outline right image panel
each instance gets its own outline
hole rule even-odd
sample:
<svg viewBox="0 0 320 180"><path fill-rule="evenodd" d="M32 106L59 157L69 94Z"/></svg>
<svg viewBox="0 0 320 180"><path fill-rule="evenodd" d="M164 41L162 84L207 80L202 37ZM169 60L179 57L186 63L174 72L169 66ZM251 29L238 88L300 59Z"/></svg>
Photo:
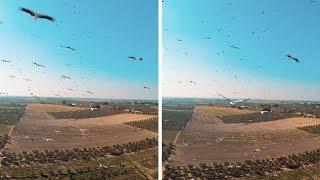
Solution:
<svg viewBox="0 0 320 180"><path fill-rule="evenodd" d="M246 1L196 0L192 1L174 0L163 0L163 102L162 118L163 130L163 179L238 179L316 179L320 177L320 102L319 57L320 27L317 22L320 15L320 1L277 0L263 1L250 0Z"/></svg>

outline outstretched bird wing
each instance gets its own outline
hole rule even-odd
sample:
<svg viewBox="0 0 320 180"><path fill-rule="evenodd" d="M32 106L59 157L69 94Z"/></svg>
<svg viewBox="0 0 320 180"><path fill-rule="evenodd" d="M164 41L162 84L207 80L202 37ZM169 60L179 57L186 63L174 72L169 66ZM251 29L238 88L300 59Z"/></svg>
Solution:
<svg viewBox="0 0 320 180"><path fill-rule="evenodd" d="M217 94L222 97L228 101L230 102L232 101L228 98L220 94Z"/></svg>
<svg viewBox="0 0 320 180"><path fill-rule="evenodd" d="M44 65L39 64L35 62L32 63L36 65L36 66L46 68Z"/></svg>
<svg viewBox="0 0 320 180"><path fill-rule="evenodd" d="M250 100L252 98L248 98L248 99L241 100L233 101L235 103L244 102Z"/></svg>
<svg viewBox="0 0 320 180"><path fill-rule="evenodd" d="M35 12L29 9L21 7L20 10L29 14L32 16L35 16L37 14Z"/></svg>
<svg viewBox="0 0 320 180"><path fill-rule="evenodd" d="M87 93L94 94L94 93L90 91L86 91Z"/></svg>
<svg viewBox="0 0 320 180"><path fill-rule="evenodd" d="M53 22L54 21L56 20L52 17L47 15L43 15L41 14L37 17L40 18L41 18L49 20Z"/></svg>

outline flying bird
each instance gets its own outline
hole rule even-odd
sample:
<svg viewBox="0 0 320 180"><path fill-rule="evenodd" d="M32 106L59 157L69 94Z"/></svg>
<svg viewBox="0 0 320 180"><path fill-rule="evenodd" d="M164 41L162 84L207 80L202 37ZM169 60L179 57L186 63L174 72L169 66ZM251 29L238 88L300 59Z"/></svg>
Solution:
<svg viewBox="0 0 320 180"><path fill-rule="evenodd" d="M75 49L69 46L66 46L60 45L60 47L72 50L73 51L75 51Z"/></svg>
<svg viewBox="0 0 320 180"><path fill-rule="evenodd" d="M35 95L33 97L37 99L39 99L41 98Z"/></svg>
<svg viewBox="0 0 320 180"><path fill-rule="evenodd" d="M70 91L76 91L70 88L67 89Z"/></svg>
<svg viewBox="0 0 320 180"><path fill-rule="evenodd" d="M13 75L9 75L10 78L15 78L17 77Z"/></svg>
<svg viewBox="0 0 320 180"><path fill-rule="evenodd" d="M6 60L1 60L1 61L7 63L12 61Z"/></svg>
<svg viewBox="0 0 320 180"><path fill-rule="evenodd" d="M144 86L144 89L152 89L150 87L146 86Z"/></svg>
<svg viewBox="0 0 320 180"><path fill-rule="evenodd" d="M71 79L71 77L63 75L61 75L61 78L64 79Z"/></svg>
<svg viewBox="0 0 320 180"><path fill-rule="evenodd" d="M99 164L100 169L101 168L108 169L108 167L104 165L103 166L100 162Z"/></svg>
<svg viewBox="0 0 320 180"><path fill-rule="evenodd" d="M128 58L134 60L138 60L142 61L144 59L140 57L129 56Z"/></svg>
<svg viewBox="0 0 320 180"><path fill-rule="evenodd" d="M25 78L21 78L26 81L31 81L31 79Z"/></svg>
<svg viewBox="0 0 320 180"><path fill-rule="evenodd" d="M48 142L48 141L52 141L54 139L47 138L43 138L44 140Z"/></svg>
<svg viewBox="0 0 320 180"><path fill-rule="evenodd" d="M23 8L19 8L21 9L19 10L27 13L34 17L36 21L39 17L39 19L46 19L53 22L54 21L56 20L52 17L47 15L46 15L38 13L35 12L29 9L25 8L21 7Z"/></svg>
<svg viewBox="0 0 320 180"><path fill-rule="evenodd" d="M27 139L31 137L27 135L25 136L24 136L21 138Z"/></svg>
<svg viewBox="0 0 320 180"><path fill-rule="evenodd" d="M299 59L291 55L286 55L287 58L288 56L288 58L297 62L300 62Z"/></svg>
<svg viewBox="0 0 320 180"><path fill-rule="evenodd" d="M8 93L4 92L0 92L0 95L8 95Z"/></svg>
<svg viewBox="0 0 320 180"><path fill-rule="evenodd" d="M90 91L85 91L90 94L94 94L94 93Z"/></svg>
<svg viewBox="0 0 320 180"><path fill-rule="evenodd" d="M33 62L33 64L39 67L47 68L43 65L39 64L35 62Z"/></svg>
<svg viewBox="0 0 320 180"><path fill-rule="evenodd" d="M251 98L240 100L232 101L228 98L220 94L217 94L222 97L228 101L230 105L234 106L238 103L247 101L251 99Z"/></svg>
<svg viewBox="0 0 320 180"><path fill-rule="evenodd" d="M241 49L239 47L232 45L228 46L234 49Z"/></svg>
<svg viewBox="0 0 320 180"><path fill-rule="evenodd" d="M198 84L196 82L192 81L190 81L190 83L194 84Z"/></svg>

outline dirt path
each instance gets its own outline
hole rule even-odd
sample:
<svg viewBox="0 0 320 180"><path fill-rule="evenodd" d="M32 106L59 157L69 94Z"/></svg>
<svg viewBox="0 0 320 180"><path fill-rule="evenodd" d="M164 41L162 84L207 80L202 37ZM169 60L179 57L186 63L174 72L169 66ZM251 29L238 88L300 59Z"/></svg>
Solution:
<svg viewBox="0 0 320 180"><path fill-rule="evenodd" d="M176 145L181 132L182 131L179 131L175 138L173 142L173 145Z"/></svg>
<svg viewBox="0 0 320 180"><path fill-rule="evenodd" d="M146 169L136 161L133 161L129 156L125 155L126 159L127 157L128 162L130 162L139 172L146 180L153 180L155 179L148 174Z"/></svg>
<svg viewBox="0 0 320 180"><path fill-rule="evenodd" d="M15 126L16 125L12 125L8 134L9 137L11 137L12 132Z"/></svg>

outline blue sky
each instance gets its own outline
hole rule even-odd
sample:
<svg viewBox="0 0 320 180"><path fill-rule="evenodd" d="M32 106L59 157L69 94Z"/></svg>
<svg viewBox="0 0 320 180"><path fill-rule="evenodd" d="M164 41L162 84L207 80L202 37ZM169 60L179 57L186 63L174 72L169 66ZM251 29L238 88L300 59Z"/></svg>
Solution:
<svg viewBox="0 0 320 180"><path fill-rule="evenodd" d="M164 61L163 66L164 76L164 96L187 97L218 97L217 93L236 98L247 97L269 99L285 99L320 100L320 88L319 69L320 65L319 56L320 26L317 22L320 15L320 3L313 3L309 1L295 0L285 0L279 1L275 0L263 1L249 0L245 1L233 0L199 0L187 1L179 0L171 1L167 0L163 5L163 41ZM290 54L300 59L300 64L287 59L286 54ZM233 44L241 49L229 48ZM191 80L197 82L197 85L187 82Z"/></svg>
<svg viewBox="0 0 320 180"><path fill-rule="evenodd" d="M146 99L157 99L158 68L157 53L157 36L158 32L157 21L157 0L97 0L93 2L84 0L62 0L52 1L46 0L42 1L34 0L23 1L15 0L6 0L1 3L0 12L0 30L1 48L0 59L10 60L10 63L0 62L0 81L7 86L1 86L0 92L6 92L10 95L29 95L28 86L37 96L51 96L55 93L69 97L129 98ZM57 20L53 23L45 20L35 20L30 16L18 10L19 7L24 7L52 16ZM135 62L128 59L128 56L144 57L144 61ZM61 48L60 45L71 46L77 50L74 52ZM33 65L33 60L48 67L46 68L38 68ZM59 77L63 75L70 76L72 80L64 80ZM23 77L30 78L32 82L24 82ZM94 96L84 92L88 90L94 92ZM151 90L146 90L143 86L149 86ZM17 77L12 79L8 75L14 75ZM75 91L67 90L69 87Z"/></svg>

